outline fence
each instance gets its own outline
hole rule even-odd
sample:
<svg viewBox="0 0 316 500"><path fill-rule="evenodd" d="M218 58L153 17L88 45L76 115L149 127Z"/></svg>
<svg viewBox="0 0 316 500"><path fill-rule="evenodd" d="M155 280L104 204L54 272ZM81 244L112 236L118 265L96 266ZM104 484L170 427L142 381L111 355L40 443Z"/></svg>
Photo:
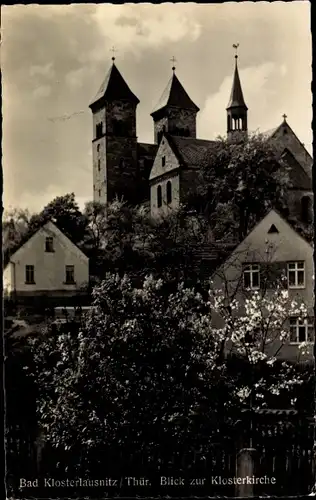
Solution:
<svg viewBox="0 0 316 500"><path fill-rule="evenodd" d="M235 442L226 438L225 443L214 443L206 456L196 453L191 455L185 454L172 458L169 462L161 463L157 457L151 460L131 461L124 455L110 456L104 455L93 475L93 479L113 479L116 485L103 484L93 490L93 496L104 496L105 491L110 495L124 497L166 495L177 497L201 496L234 497L236 492L236 486L229 483L229 479L236 477L236 455L241 448L251 446L254 450L254 474L256 478L267 478L266 482L254 485L254 495L263 496L289 496L308 494L314 483L313 442L313 420L298 414L288 415L283 412L278 414L269 413L249 415L244 415L237 425ZM23 469L23 477L39 478L40 482L36 490L36 497L56 498L66 496L86 496L92 493L80 485L76 488L68 489L61 488L59 481L65 478L65 473L59 473L55 465L62 458L47 447L43 450L41 461L38 461L38 445L35 441L35 428L32 432L19 428L7 430L7 478L12 490L19 496L19 478ZM44 487L44 479L54 477L57 481L57 487ZM137 482L142 478L143 484ZM144 488L144 480L148 482Z"/></svg>

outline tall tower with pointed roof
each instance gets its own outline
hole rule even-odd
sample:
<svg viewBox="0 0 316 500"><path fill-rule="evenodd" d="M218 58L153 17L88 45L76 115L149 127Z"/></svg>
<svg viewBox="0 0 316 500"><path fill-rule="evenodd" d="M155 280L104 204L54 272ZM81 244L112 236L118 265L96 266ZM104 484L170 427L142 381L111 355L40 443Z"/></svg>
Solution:
<svg viewBox="0 0 316 500"><path fill-rule="evenodd" d="M245 103L242 90L238 69L238 56L236 52L235 59L235 66L233 82L230 98L227 108L227 134L228 138L232 136L235 132L242 132L247 133L247 113L248 109ZM233 46L237 52L238 44Z"/></svg>
<svg viewBox="0 0 316 500"><path fill-rule="evenodd" d="M191 99L180 82L175 73L175 67L172 67L173 73L158 103L151 114L154 121L154 142L158 144L164 132L168 132L170 135L196 138L196 116L199 108Z"/></svg>
<svg viewBox="0 0 316 500"><path fill-rule="evenodd" d="M139 100L130 89L116 66L114 56L111 67L97 94L89 106L93 116L93 134L92 145L93 167L93 198L94 202L107 203L112 201L117 195L132 203L137 195L138 172L137 159L136 114L136 108Z"/></svg>

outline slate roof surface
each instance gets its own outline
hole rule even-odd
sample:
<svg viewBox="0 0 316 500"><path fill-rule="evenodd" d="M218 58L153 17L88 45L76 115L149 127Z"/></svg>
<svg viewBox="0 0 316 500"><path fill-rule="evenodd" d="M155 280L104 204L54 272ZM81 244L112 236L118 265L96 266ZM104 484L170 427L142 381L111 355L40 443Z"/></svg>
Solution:
<svg viewBox="0 0 316 500"><path fill-rule="evenodd" d="M207 155L213 154L217 147L219 141L215 141L185 137L170 136L170 139L180 156L182 161L188 166L196 167L200 167L203 161Z"/></svg>
<svg viewBox="0 0 316 500"><path fill-rule="evenodd" d="M113 63L100 87L98 93L90 104L90 107L98 101L103 98L110 101L113 100L125 100L130 101L135 103L139 103L139 99L135 96L128 86L121 74L114 63Z"/></svg>
<svg viewBox="0 0 316 500"><path fill-rule="evenodd" d="M233 82L230 98L227 108L227 109L237 107L243 107L247 109L248 109L245 103L244 99L240 80L239 75L237 63L237 58L235 68Z"/></svg>
<svg viewBox="0 0 316 500"><path fill-rule="evenodd" d="M177 108L193 110L197 112L199 109L189 96L180 82L175 73L173 73L159 101L151 114L152 115L167 106L177 107Z"/></svg>

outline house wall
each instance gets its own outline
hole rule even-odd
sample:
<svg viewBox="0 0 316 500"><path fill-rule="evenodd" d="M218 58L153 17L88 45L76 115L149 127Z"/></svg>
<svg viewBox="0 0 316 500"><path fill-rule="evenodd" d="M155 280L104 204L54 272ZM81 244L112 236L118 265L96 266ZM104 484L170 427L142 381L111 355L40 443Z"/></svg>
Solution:
<svg viewBox="0 0 316 500"><path fill-rule="evenodd" d="M213 278L213 289L222 289L227 297L232 297L236 291L236 297L240 304L243 304L246 296L252 293L242 289L242 271L244 263L259 263L264 267L282 270L286 269L287 261L305 261L305 287L301 289L289 289L289 297L299 302L303 301L307 307L309 316L313 316L314 299L313 295L314 279L313 248L302 238L275 212L271 211L257 226L237 248L221 268L215 274ZM279 357L293 360L298 359L300 351L297 346L288 344L280 350ZM215 315L213 324L217 327L223 326L223 320ZM279 233L267 234L272 224L278 229ZM278 345L276 341L269 349L270 353L275 352ZM308 354L301 359L310 359L312 355L312 346L310 346ZM271 289L266 292L271 295L276 289Z"/></svg>
<svg viewBox="0 0 316 500"><path fill-rule="evenodd" d="M89 269L88 258L62 233L53 225L53 224L49 223L42 228L15 253L12 257L11 270L15 267L15 290L17 294L23 294L52 293L57 291L60 293L75 294L78 289L88 284L89 280ZM35 271L35 284L25 284L25 265L34 265ZM65 265L74 265L75 275L75 284L65 284L66 275L65 270ZM54 239L54 253L45 252L45 238L51 235ZM12 275L11 271L11 292L14 292ZM6 269L4 274L8 276L10 264Z"/></svg>

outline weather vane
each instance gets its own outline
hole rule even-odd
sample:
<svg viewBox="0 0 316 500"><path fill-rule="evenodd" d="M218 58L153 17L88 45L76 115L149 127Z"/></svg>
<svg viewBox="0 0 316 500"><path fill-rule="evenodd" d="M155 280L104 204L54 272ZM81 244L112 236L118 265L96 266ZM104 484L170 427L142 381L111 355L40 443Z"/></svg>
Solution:
<svg viewBox="0 0 316 500"><path fill-rule="evenodd" d="M175 62L177 62L177 61L174 56L169 60L174 63L173 64L172 70L175 71L176 67L175 69Z"/></svg>
<svg viewBox="0 0 316 500"><path fill-rule="evenodd" d="M109 50L113 53L112 59L113 63L115 60L115 52L117 52L117 51L114 46Z"/></svg>
<svg viewBox="0 0 316 500"><path fill-rule="evenodd" d="M237 60L238 56L238 53L237 53L239 45L239 43L235 43L237 44L233 44L233 47L236 51L235 57Z"/></svg>

